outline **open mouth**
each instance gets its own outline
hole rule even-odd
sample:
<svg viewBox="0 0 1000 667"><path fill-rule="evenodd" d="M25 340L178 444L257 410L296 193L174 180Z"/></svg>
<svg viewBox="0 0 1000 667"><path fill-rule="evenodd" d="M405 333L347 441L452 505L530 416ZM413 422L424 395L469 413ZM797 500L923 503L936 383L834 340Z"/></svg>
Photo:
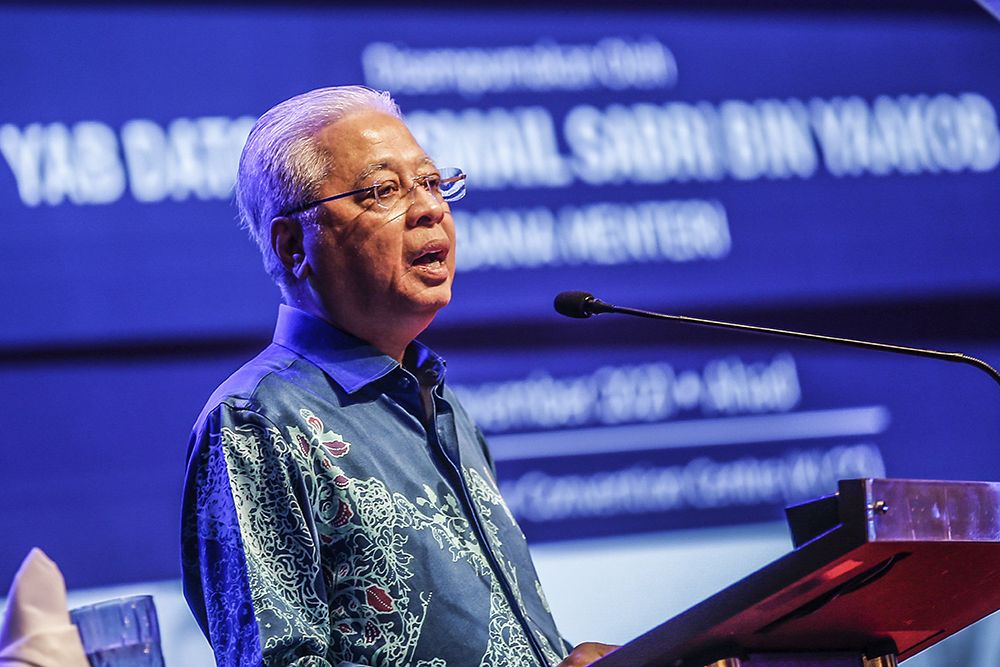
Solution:
<svg viewBox="0 0 1000 667"><path fill-rule="evenodd" d="M414 265L428 265L443 262L447 256L447 251L442 250L440 251L436 251L423 254L417 257L413 262Z"/></svg>
<svg viewBox="0 0 1000 667"><path fill-rule="evenodd" d="M411 262L413 266L423 266L432 268L443 267L449 253L449 248L447 243L435 241L426 244Z"/></svg>

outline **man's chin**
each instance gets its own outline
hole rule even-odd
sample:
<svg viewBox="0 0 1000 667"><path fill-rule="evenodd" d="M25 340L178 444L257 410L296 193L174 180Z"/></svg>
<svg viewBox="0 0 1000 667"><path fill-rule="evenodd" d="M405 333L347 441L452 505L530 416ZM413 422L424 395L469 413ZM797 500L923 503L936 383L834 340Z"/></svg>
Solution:
<svg viewBox="0 0 1000 667"><path fill-rule="evenodd" d="M451 302L451 286L450 282L426 288L412 299L411 304L415 311L432 316Z"/></svg>
<svg viewBox="0 0 1000 667"><path fill-rule="evenodd" d="M437 312L449 304L451 300L451 292L449 288L446 293L430 301L427 307L435 313Z"/></svg>

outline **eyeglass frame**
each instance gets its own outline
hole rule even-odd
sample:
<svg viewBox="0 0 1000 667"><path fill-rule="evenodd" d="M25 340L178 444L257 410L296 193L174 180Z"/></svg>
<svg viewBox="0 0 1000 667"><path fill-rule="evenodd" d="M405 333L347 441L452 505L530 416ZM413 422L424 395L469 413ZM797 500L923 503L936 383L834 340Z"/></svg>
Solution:
<svg viewBox="0 0 1000 667"><path fill-rule="evenodd" d="M372 185L319 199L313 200L280 214L279 217L287 217L301 213L327 202L360 194L369 191L373 191L381 185L383 181L376 181ZM440 184L453 183L465 180L468 176L459 168L452 167L444 169L454 169L459 173L447 178L442 178ZM409 195L418 185L419 179L425 179L435 174L426 174L412 179L412 184L400 199ZM446 202L457 201L466 195L463 187L458 197L448 198L441 194L441 200ZM438 170L439 177L442 170ZM385 211L392 210L386 207Z"/></svg>

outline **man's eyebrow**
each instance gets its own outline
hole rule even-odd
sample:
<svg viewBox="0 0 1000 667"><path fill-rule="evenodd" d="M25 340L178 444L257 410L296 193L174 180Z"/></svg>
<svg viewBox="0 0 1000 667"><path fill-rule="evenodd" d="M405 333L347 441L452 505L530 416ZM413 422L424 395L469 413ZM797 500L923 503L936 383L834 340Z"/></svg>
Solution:
<svg viewBox="0 0 1000 667"><path fill-rule="evenodd" d="M367 179L374 173L388 168L388 162L380 162L368 165L358 176L355 181L354 186L356 188L360 188L365 187Z"/></svg>
<svg viewBox="0 0 1000 667"><path fill-rule="evenodd" d="M373 163L367 166L358 176L355 181L354 187L359 189L365 187L370 176L375 173L382 170L391 169L389 162L384 162ZM429 156L425 156L419 163L419 167L430 166L436 168L434 161Z"/></svg>

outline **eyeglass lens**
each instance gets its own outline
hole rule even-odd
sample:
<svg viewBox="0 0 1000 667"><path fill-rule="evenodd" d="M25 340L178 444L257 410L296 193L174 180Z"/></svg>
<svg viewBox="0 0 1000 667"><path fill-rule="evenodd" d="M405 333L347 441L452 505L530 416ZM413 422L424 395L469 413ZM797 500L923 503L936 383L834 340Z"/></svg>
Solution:
<svg viewBox="0 0 1000 667"><path fill-rule="evenodd" d="M404 191L393 181L382 183L377 183L372 190L376 203L380 208L387 209L393 208L417 187L422 187L437 199L450 202L460 199L466 194L465 175L459 168L442 168L438 174L421 176L414 179L412 187L408 190Z"/></svg>

